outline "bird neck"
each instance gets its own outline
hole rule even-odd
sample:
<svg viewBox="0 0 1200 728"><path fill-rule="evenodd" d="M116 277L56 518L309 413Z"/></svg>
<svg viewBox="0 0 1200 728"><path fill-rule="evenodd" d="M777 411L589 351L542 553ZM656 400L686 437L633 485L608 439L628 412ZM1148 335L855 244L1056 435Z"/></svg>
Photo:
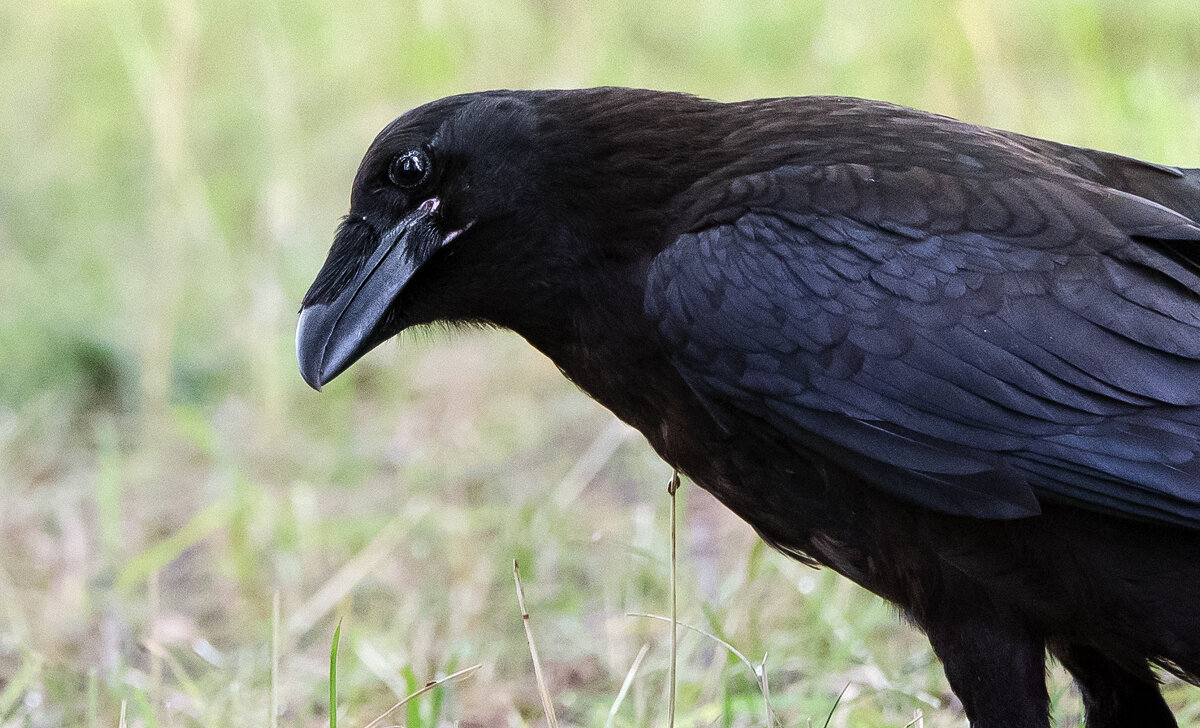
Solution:
<svg viewBox="0 0 1200 728"><path fill-rule="evenodd" d="M635 264L619 272L609 267L605 275L596 274L575 278L573 290L560 292L552 316L541 314L507 324L552 361L568 379L623 420L643 432L664 457L665 443L656 439L669 415L669 410L693 399L693 395L669 361L656 331L643 312L644 272L640 274Z"/></svg>
<svg viewBox="0 0 1200 728"><path fill-rule="evenodd" d="M543 97L539 111L538 136L548 159L547 173L556 179L551 189L562 191L553 204L578 228L579 237L612 252L656 253L673 220L672 202L699 180L737 159L737 151L722 143L734 130L735 116L718 113L722 104L686 95L599 88Z"/></svg>

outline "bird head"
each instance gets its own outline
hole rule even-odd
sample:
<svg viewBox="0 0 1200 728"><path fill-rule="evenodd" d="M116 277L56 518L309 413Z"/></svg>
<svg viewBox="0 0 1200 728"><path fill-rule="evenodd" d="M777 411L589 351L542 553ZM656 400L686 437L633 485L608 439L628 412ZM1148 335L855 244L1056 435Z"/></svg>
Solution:
<svg viewBox="0 0 1200 728"><path fill-rule="evenodd" d="M412 110L388 125L370 145L354 180L349 214L343 219L325 263L302 302L296 338L297 357L304 380L317 390L378 344L410 326L437 321L493 324L515 330L535 344L572 327L565 312L597 291L595 278L607 271L627 271L648 258L671 217L667 202L710 167L705 157L730 130L713 126L703 113L712 103L678 94L613 88L570 91L524 92L494 91L446 98Z"/></svg>
<svg viewBox="0 0 1200 728"><path fill-rule="evenodd" d="M526 278L516 269L539 257L533 248L539 239L521 201L546 197L539 191L547 179L536 166L539 158L533 147L535 115L528 103L500 93L447 98L410 111L386 127L374 140L361 163L352 188L350 211L340 224L325 263L302 301L296 337L297 355L303 379L317 390L381 342L410 326L435 320L468 321L485 317L484 300L494 303L519 294L517 282Z"/></svg>

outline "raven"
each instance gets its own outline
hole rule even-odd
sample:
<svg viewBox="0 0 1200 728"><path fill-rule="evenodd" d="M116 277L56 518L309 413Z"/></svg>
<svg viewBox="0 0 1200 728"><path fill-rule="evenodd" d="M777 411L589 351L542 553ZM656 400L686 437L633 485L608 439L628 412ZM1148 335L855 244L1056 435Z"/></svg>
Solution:
<svg viewBox="0 0 1200 728"><path fill-rule="evenodd" d="M303 378L318 389L379 343L414 325L438 322L482 324L512 329L551 359L580 388L641 432L664 459L726 504L774 547L812 565L826 565L896 604L926 633L974 727L1046 728L1050 723L1044 670L1047 651L1064 665L1081 689L1089 728L1177 725L1158 688L1156 666L1195 683L1200 676L1200 169L1182 169L977 126L896 105L835 96L720 103L682 94L617 88L557 91L495 91L449 97L407 112L385 128L368 148L327 260L303 300L295 344Z"/></svg>

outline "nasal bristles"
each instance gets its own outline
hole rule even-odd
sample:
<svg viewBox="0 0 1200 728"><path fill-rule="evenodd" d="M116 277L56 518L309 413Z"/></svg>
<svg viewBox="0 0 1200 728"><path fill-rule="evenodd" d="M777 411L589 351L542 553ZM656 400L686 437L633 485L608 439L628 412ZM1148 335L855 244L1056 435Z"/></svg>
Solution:
<svg viewBox="0 0 1200 728"><path fill-rule="evenodd" d="M323 267L302 301L302 307L317 304L332 302L357 274L364 263L378 244L378 235L361 215L348 215L340 222L333 244Z"/></svg>

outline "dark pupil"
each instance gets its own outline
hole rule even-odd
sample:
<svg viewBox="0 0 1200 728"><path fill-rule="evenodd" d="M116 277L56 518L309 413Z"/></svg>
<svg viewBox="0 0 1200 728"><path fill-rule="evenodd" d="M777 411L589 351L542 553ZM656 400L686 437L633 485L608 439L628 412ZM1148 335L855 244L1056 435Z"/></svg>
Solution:
<svg viewBox="0 0 1200 728"><path fill-rule="evenodd" d="M424 162L418 154L407 154L399 159L393 168L393 181L400 185L408 185L415 184L420 181L424 174Z"/></svg>

